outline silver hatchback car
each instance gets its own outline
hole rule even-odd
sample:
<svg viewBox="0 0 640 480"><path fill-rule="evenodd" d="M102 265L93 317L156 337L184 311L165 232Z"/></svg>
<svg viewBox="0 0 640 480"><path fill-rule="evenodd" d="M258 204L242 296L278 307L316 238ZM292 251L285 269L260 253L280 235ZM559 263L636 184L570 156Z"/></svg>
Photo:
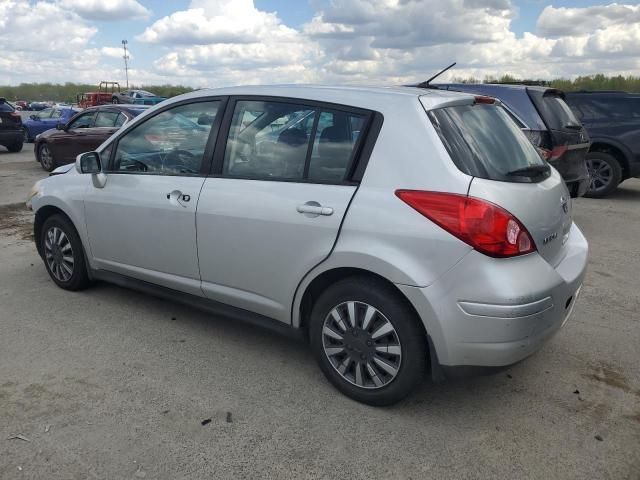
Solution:
<svg viewBox="0 0 640 480"><path fill-rule="evenodd" d="M588 251L587 241L572 220L570 196L558 172L546 164L498 102L488 97L423 89L301 86L252 86L199 91L173 98L139 115L96 150L79 156L74 166L63 166L35 185L28 203L35 212L35 237L38 250L53 281L64 289L77 290L103 279L237 318L305 336L326 378L344 394L371 405L391 404L405 397L430 373L436 380L476 367L505 367L529 356L566 322L574 306L585 274Z"/></svg>

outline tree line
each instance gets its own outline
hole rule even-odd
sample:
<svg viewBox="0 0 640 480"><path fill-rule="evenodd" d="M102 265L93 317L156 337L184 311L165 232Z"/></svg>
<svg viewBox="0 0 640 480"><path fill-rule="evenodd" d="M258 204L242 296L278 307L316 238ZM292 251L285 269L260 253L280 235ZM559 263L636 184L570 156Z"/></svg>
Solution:
<svg viewBox="0 0 640 480"><path fill-rule="evenodd" d="M508 75L497 77L487 77L483 79L469 78L456 78L454 82L471 83L523 83L548 86L566 91L585 90L621 90L629 92L640 92L640 77L634 76L607 76L603 74L598 74L587 76L580 76L574 79L556 79L552 80L534 79L521 79ZM96 85L72 83L68 82L64 84L42 83L25 83L15 86L0 86L0 97L4 97L11 101L21 100L36 101L75 102L77 94L98 90ZM190 87L179 85L137 85L130 88L147 90L160 96L170 97L194 90Z"/></svg>
<svg viewBox="0 0 640 480"><path fill-rule="evenodd" d="M16 86L0 86L0 97L3 97L10 101L22 100L29 101L48 101L74 103L78 94L99 90L96 84L80 84L68 82L64 84L56 84L48 83L23 83ZM147 90L159 96L170 97L195 90L190 87L179 85L130 85L129 89L138 89ZM125 90L124 84L120 90Z"/></svg>
<svg viewBox="0 0 640 480"><path fill-rule="evenodd" d="M585 90L589 91L616 90L640 93L640 77L634 76L607 76L603 74L597 74L588 76L580 76L573 79L565 79L561 78L552 80L536 79L520 79L510 75L506 75L499 77L486 77L482 80L471 77L467 78L456 78L453 82L462 83L522 83L536 85L546 86L566 91L574 91Z"/></svg>

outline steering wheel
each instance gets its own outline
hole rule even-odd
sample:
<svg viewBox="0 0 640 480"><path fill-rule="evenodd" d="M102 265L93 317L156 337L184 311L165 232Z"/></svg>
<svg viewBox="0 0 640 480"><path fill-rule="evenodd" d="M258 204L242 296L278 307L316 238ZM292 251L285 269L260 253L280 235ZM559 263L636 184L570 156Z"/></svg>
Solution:
<svg viewBox="0 0 640 480"><path fill-rule="evenodd" d="M186 150L176 149L170 151L165 158L165 168L168 168L179 171L181 173L191 173L196 174L200 172L192 168L193 166L193 161L197 156Z"/></svg>
<svg viewBox="0 0 640 480"><path fill-rule="evenodd" d="M140 161L132 159L126 159L126 163L124 166L124 170L127 171L136 171L147 172L148 170L148 166L144 163Z"/></svg>

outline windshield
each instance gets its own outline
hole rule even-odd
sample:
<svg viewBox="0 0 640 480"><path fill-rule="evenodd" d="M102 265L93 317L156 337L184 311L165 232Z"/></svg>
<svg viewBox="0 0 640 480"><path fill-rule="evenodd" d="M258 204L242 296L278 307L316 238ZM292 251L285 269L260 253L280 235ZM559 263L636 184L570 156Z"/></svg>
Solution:
<svg viewBox="0 0 640 480"><path fill-rule="evenodd" d="M13 106L7 102L3 102L0 102L0 112L13 112L14 110Z"/></svg>
<svg viewBox="0 0 640 480"><path fill-rule="evenodd" d="M487 179L514 182L531 182L541 178L543 173L548 176L548 167L536 150L502 107L494 105L476 104L441 108L429 112L430 119L453 161L461 171L473 176ZM538 171L538 175L514 175L514 172L526 170Z"/></svg>
<svg viewBox="0 0 640 480"><path fill-rule="evenodd" d="M564 130L568 128L580 127L581 125L561 95L547 91L546 93L535 91L530 91L531 98L533 99L535 105L548 127L552 130Z"/></svg>

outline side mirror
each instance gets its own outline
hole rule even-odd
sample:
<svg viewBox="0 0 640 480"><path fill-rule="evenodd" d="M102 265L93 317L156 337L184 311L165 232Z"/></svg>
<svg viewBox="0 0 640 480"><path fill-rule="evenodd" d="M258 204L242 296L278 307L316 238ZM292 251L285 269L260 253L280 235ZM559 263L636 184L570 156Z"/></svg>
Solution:
<svg viewBox="0 0 640 480"><path fill-rule="evenodd" d="M39 119L38 115L34 114L31 114L29 118L33 120L37 120Z"/></svg>
<svg viewBox="0 0 640 480"><path fill-rule="evenodd" d="M57 124L56 127L57 130L66 130L66 124L61 122Z"/></svg>
<svg viewBox="0 0 640 480"><path fill-rule="evenodd" d="M100 158L98 153L94 151L80 154L76 158L76 162L75 166L77 171L82 174L96 174L101 172L101 163Z"/></svg>

